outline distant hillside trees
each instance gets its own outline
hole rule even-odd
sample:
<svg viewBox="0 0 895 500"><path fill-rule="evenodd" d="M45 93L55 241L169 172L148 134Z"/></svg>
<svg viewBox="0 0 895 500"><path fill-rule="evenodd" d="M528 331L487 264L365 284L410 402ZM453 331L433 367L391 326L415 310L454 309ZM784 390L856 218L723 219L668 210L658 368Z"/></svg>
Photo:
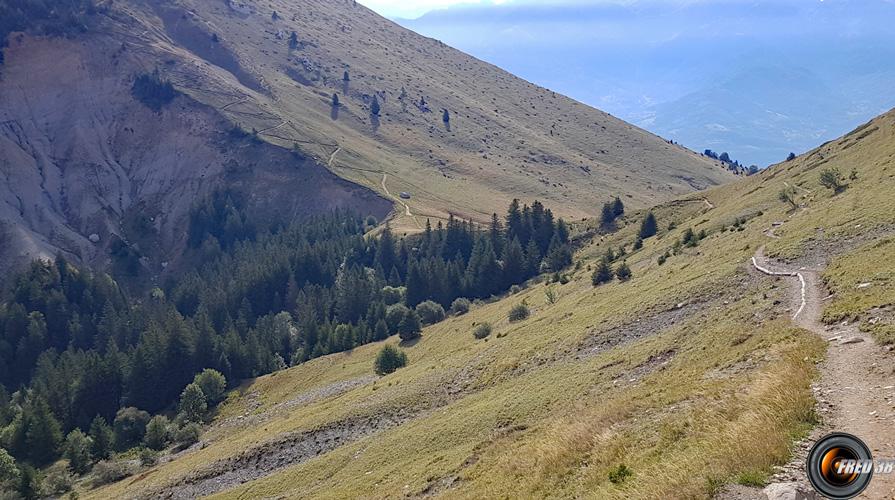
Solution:
<svg viewBox="0 0 895 500"><path fill-rule="evenodd" d="M601 226L605 229L611 228L617 218L624 214L624 205L620 198L616 197L611 201L606 203L602 206L600 220Z"/></svg>
<svg viewBox="0 0 895 500"><path fill-rule="evenodd" d="M132 87L132 95L142 103L154 111L158 112L166 105L179 95L170 81L161 77L157 69L151 73L140 75L136 78Z"/></svg>
<svg viewBox="0 0 895 500"><path fill-rule="evenodd" d="M656 218L652 212L648 212L643 220L638 234L640 239L646 239L651 237L657 234L658 228Z"/></svg>
<svg viewBox="0 0 895 500"><path fill-rule="evenodd" d="M381 110L381 106L379 102L378 97L374 95L373 98L371 106L371 115L375 117L379 117Z"/></svg>
<svg viewBox="0 0 895 500"><path fill-rule="evenodd" d="M251 216L240 193L220 190L194 206L190 213L184 274L172 276L170 282L135 301L111 277L76 268L61 257L52 262L38 261L16 278L0 310L0 443L15 459L47 464L61 456L64 438L78 429L90 438L93 461L136 446L160 446L163 437L158 419L147 442L146 433L153 414L179 407L181 417L171 422L170 441L185 444L198 439L198 430L187 422L203 421L229 385L317 357L398 335L406 341L420 336L423 323L439 322L450 305L457 315L469 310L469 300L499 294L547 269L558 270L571 262L570 229L539 201L525 206L515 199L503 219L495 216L486 228L452 217L419 235L398 239L387 226L378 238L365 236L369 229L366 218L343 212L305 219L299 224L285 225L259 221Z"/></svg>

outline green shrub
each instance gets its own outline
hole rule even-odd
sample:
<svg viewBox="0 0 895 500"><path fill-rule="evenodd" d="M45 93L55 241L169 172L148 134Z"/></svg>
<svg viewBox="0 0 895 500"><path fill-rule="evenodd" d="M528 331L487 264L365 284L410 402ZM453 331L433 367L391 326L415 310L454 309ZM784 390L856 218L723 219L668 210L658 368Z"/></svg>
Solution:
<svg viewBox="0 0 895 500"><path fill-rule="evenodd" d="M492 327L490 323L482 323L474 327L473 334L476 339L483 339L489 336L492 332Z"/></svg>
<svg viewBox="0 0 895 500"><path fill-rule="evenodd" d="M185 388L181 394L179 405L180 416L187 422L203 422L207 409L207 403L206 398L201 388L196 383L191 383Z"/></svg>
<svg viewBox="0 0 895 500"><path fill-rule="evenodd" d="M96 487L115 482L134 474L136 472L130 462L125 460L116 461L114 460L104 460L97 463L93 469L93 486Z"/></svg>
<svg viewBox="0 0 895 500"><path fill-rule="evenodd" d="M442 321L445 317L445 311L441 305L431 300L427 300L417 305L415 309L423 324L428 325L434 324Z"/></svg>
<svg viewBox="0 0 895 500"><path fill-rule="evenodd" d="M470 301L465 298L456 298L451 305L451 311L453 315L457 316L465 314L469 312L471 305Z"/></svg>
<svg viewBox="0 0 895 500"><path fill-rule="evenodd" d="M389 332L393 334L398 332L398 327L410 311L404 304L395 304L388 307L386 313L386 322L389 329Z"/></svg>
<svg viewBox="0 0 895 500"><path fill-rule="evenodd" d="M113 426L114 440L114 447L121 452L139 444L142 440L150 417L148 413L133 407L127 407L119 410L116 415Z"/></svg>
<svg viewBox="0 0 895 500"><path fill-rule="evenodd" d="M387 286L382 289L382 296L383 300L387 306L397 304L403 301L406 293L406 287L397 287Z"/></svg>
<svg viewBox="0 0 895 500"><path fill-rule="evenodd" d="M598 286L602 284L610 282L613 278L614 274L609 261L604 257L598 264L592 275L592 282L593 286Z"/></svg>
<svg viewBox="0 0 895 500"><path fill-rule="evenodd" d="M158 452L155 450L147 448L142 448L139 453L140 464L145 467L150 467L155 465L158 461Z"/></svg>
<svg viewBox="0 0 895 500"><path fill-rule="evenodd" d="M528 306L523 302L512 307L508 317L509 321L514 322L522 321L526 319L530 316L530 310Z"/></svg>
<svg viewBox="0 0 895 500"><path fill-rule="evenodd" d="M69 466L63 462L57 462L44 471L43 487L44 493L58 497L72 490L75 482L75 478Z"/></svg>
<svg viewBox="0 0 895 500"><path fill-rule="evenodd" d="M201 429L199 425L195 423L187 423L177 430L174 436L174 440L177 445L178 449L186 449L199 441L201 434Z"/></svg>
<svg viewBox="0 0 895 500"><path fill-rule="evenodd" d="M422 325L420 317L415 311L409 311L403 318L398 326L398 333L402 341L407 341L419 338L422 330Z"/></svg>
<svg viewBox="0 0 895 500"><path fill-rule="evenodd" d="M822 171L820 175L820 181L821 185L838 193L844 190L846 186L844 183L844 178L838 168L832 167L834 168L828 168Z"/></svg>
<svg viewBox="0 0 895 500"><path fill-rule="evenodd" d="M632 273L629 267L626 262L622 262L615 271L615 275L620 281L624 282L630 279L632 275Z"/></svg>
<svg viewBox="0 0 895 500"><path fill-rule="evenodd" d="M620 464L620 465L610 470L608 474L608 479L614 484L620 484L634 474L625 464Z"/></svg>
<svg viewBox="0 0 895 500"><path fill-rule="evenodd" d="M167 446L170 436L170 424L168 418L162 415L158 415L153 417L147 425L146 432L144 436L144 443L147 448L153 450L162 450Z"/></svg>
<svg viewBox="0 0 895 500"><path fill-rule="evenodd" d="M219 371L212 369L206 369L195 376L193 383L199 386L206 398L209 405L214 405L220 402L223 398L227 385L225 377Z"/></svg>
<svg viewBox="0 0 895 500"><path fill-rule="evenodd" d="M407 362L407 357L405 353L391 344L386 344L379 352L375 360L374 367L375 372L379 375L386 375L392 373L402 367L406 366Z"/></svg>

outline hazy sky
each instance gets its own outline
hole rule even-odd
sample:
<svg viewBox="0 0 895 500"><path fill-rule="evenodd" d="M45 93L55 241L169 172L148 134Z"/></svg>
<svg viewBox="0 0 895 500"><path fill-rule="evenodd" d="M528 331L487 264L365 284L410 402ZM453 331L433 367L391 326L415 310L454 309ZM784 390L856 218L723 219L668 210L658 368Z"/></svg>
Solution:
<svg viewBox="0 0 895 500"><path fill-rule="evenodd" d="M431 10L448 7L459 4L503 4L513 0L399 0L359 0L360 3L374 10L381 15L392 18L415 18L420 16Z"/></svg>

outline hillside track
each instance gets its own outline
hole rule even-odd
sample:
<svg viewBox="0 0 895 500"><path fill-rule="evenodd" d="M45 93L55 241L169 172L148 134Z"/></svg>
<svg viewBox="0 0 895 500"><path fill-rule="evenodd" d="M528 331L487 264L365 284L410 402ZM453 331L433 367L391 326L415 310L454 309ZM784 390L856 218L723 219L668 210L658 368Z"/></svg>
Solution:
<svg viewBox="0 0 895 500"><path fill-rule="evenodd" d="M895 458L895 433L892 429L895 422L895 374L891 368L890 355L866 333L860 331L856 324L845 322L835 325L826 325L821 321L824 300L828 297L821 278L822 269L803 267L791 269L766 257L762 246L752 259L753 268L764 274L785 279L792 288L793 307L796 311L793 317L794 324L821 336L828 344L826 359L819 365L820 377L812 388L817 404L816 408L821 424L804 440L795 446L793 458L774 475L769 486L763 490L741 487L731 487L716 498L743 500L747 499L790 498L778 495L783 491L800 493L799 498L819 498L807 480L805 469L807 454L813 442L829 432L848 432L861 438L870 448L875 458ZM876 474L860 498L889 499L895 498L895 479L892 475Z"/></svg>

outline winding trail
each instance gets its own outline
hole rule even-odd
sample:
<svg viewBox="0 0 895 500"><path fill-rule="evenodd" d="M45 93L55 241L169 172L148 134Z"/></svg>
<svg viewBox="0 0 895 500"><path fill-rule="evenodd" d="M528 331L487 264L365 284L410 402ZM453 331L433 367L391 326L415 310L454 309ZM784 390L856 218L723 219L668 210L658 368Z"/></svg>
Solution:
<svg viewBox="0 0 895 500"><path fill-rule="evenodd" d="M336 155L343 149L339 146L330 156L328 162L328 167L332 170L334 166L334 162Z"/></svg>
<svg viewBox="0 0 895 500"><path fill-rule="evenodd" d="M895 458L895 373L893 373L891 356L867 334L848 322L828 326L821 321L824 301L828 297L821 281L821 269L802 267L795 270L789 270L765 257L762 246L752 258L752 266L763 274L787 279L792 285L793 305L799 304L792 321L798 326L813 332L829 342L826 359L818 366L822 377L812 386L821 423L807 439L797 445L793 459L775 475L765 492L769 492L782 486L794 487L807 498L816 498L803 471L808 450L815 440L832 431L849 432L861 438L870 447L875 458ZM895 474L876 474L861 498L895 498ZM741 493L730 498L779 498L758 492L749 495Z"/></svg>
<svg viewBox="0 0 895 500"><path fill-rule="evenodd" d="M387 174L383 173L383 177L381 183L381 185L386 195L392 198L404 207L406 216L412 219L416 226L421 229L422 227L412 212L408 204L398 197L392 195L388 189L386 184L387 178Z"/></svg>

